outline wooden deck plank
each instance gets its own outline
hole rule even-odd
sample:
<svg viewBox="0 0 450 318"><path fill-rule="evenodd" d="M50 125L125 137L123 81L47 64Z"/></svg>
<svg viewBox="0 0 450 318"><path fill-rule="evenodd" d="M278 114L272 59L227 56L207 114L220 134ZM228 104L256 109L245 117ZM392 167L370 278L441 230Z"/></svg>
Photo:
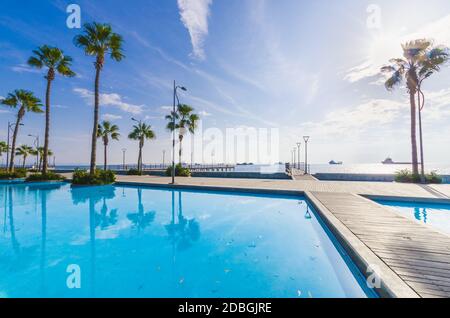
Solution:
<svg viewBox="0 0 450 318"><path fill-rule="evenodd" d="M314 196L345 226L357 237L407 284L418 294L422 297L450 297L450 237L421 224L397 214L392 210L367 199L351 193L339 193L313 192Z"/></svg>

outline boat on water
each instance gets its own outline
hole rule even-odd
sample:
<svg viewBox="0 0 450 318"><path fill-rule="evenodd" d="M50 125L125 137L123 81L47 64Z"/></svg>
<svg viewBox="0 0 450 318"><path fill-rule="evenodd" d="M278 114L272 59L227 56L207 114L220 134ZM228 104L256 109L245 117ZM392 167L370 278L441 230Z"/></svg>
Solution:
<svg viewBox="0 0 450 318"><path fill-rule="evenodd" d="M396 162L391 158L389 157L387 158L381 162L382 164L389 165L410 165L413 163L409 162Z"/></svg>
<svg viewBox="0 0 450 318"><path fill-rule="evenodd" d="M328 163L331 165L341 165L344 163L341 161L336 161L332 160Z"/></svg>

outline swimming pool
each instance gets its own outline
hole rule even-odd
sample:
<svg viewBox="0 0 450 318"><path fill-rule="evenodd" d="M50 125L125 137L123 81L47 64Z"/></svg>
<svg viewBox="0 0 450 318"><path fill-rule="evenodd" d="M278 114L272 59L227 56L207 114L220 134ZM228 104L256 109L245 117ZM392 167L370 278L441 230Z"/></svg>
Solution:
<svg viewBox="0 0 450 318"><path fill-rule="evenodd" d="M82 187L71 188L68 184L42 184L0 185L1 220L0 225L0 297L209 297L271 297L284 298L307 297L372 297L377 295L368 289L362 276L312 210L303 197L275 196L212 192L188 191L122 186Z"/></svg>
<svg viewBox="0 0 450 318"><path fill-rule="evenodd" d="M442 232L446 233L450 235L450 204L443 204L423 203L409 202L389 201L377 200L378 203L392 208L399 213L405 216L423 224L427 224L433 227Z"/></svg>

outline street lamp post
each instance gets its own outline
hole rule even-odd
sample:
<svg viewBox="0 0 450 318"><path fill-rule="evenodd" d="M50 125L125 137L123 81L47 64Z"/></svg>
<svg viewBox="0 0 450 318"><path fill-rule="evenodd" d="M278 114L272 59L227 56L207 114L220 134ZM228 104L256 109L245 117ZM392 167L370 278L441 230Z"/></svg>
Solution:
<svg viewBox="0 0 450 318"><path fill-rule="evenodd" d="M39 141L39 135L36 135L28 134L29 137L33 137L35 138L35 142L34 143L37 148L35 149L37 150L36 153L36 157L37 157L36 161L36 165L38 169L39 170L40 170L39 167L39 162L40 164L39 157L39 150L40 146Z"/></svg>
<svg viewBox="0 0 450 318"><path fill-rule="evenodd" d="M309 138L310 140L310 136L303 136L303 137L305 144L305 174L308 174L308 147L307 149Z"/></svg>
<svg viewBox="0 0 450 318"><path fill-rule="evenodd" d="M122 160L123 162L122 167L125 172L126 168L126 150L127 150L126 148L122 148L123 156L123 160Z"/></svg>
<svg viewBox="0 0 450 318"><path fill-rule="evenodd" d="M297 147L298 151L298 157L297 155L298 162L297 162L298 164L297 169L301 170L300 169L300 154L301 146L301 142L299 142L297 143L298 149Z"/></svg>
<svg viewBox="0 0 450 318"><path fill-rule="evenodd" d="M296 166L296 154L297 150L295 146L293 149L293 166L294 170Z"/></svg>
<svg viewBox="0 0 450 318"><path fill-rule="evenodd" d="M179 89L186 91L188 90L186 88L182 86L178 86L174 80L173 99L173 111L172 116L173 132L172 136L173 140L172 141L172 174L171 172L172 180L171 184L175 184L175 144L176 136L175 132L176 122L176 101L178 100L177 91Z"/></svg>

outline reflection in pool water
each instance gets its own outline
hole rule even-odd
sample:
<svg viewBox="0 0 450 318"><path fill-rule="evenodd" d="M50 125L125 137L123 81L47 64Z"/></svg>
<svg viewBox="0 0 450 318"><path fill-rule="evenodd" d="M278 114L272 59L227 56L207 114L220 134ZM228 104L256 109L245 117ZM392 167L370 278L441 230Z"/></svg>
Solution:
<svg viewBox="0 0 450 318"><path fill-rule="evenodd" d="M385 201L376 201L383 205L388 206L392 208L397 212L418 222L429 225L440 231L445 233L450 234L450 204L439 204L423 203L407 202Z"/></svg>
<svg viewBox="0 0 450 318"><path fill-rule="evenodd" d="M245 195L209 192L178 191L124 186L78 187L71 188L68 184L0 185L0 198L2 214L0 240L0 296L5 297L359 297L374 296L352 264L335 246L334 241L303 198L260 195ZM69 289L67 283L68 267L73 264L79 266L81 288Z"/></svg>

